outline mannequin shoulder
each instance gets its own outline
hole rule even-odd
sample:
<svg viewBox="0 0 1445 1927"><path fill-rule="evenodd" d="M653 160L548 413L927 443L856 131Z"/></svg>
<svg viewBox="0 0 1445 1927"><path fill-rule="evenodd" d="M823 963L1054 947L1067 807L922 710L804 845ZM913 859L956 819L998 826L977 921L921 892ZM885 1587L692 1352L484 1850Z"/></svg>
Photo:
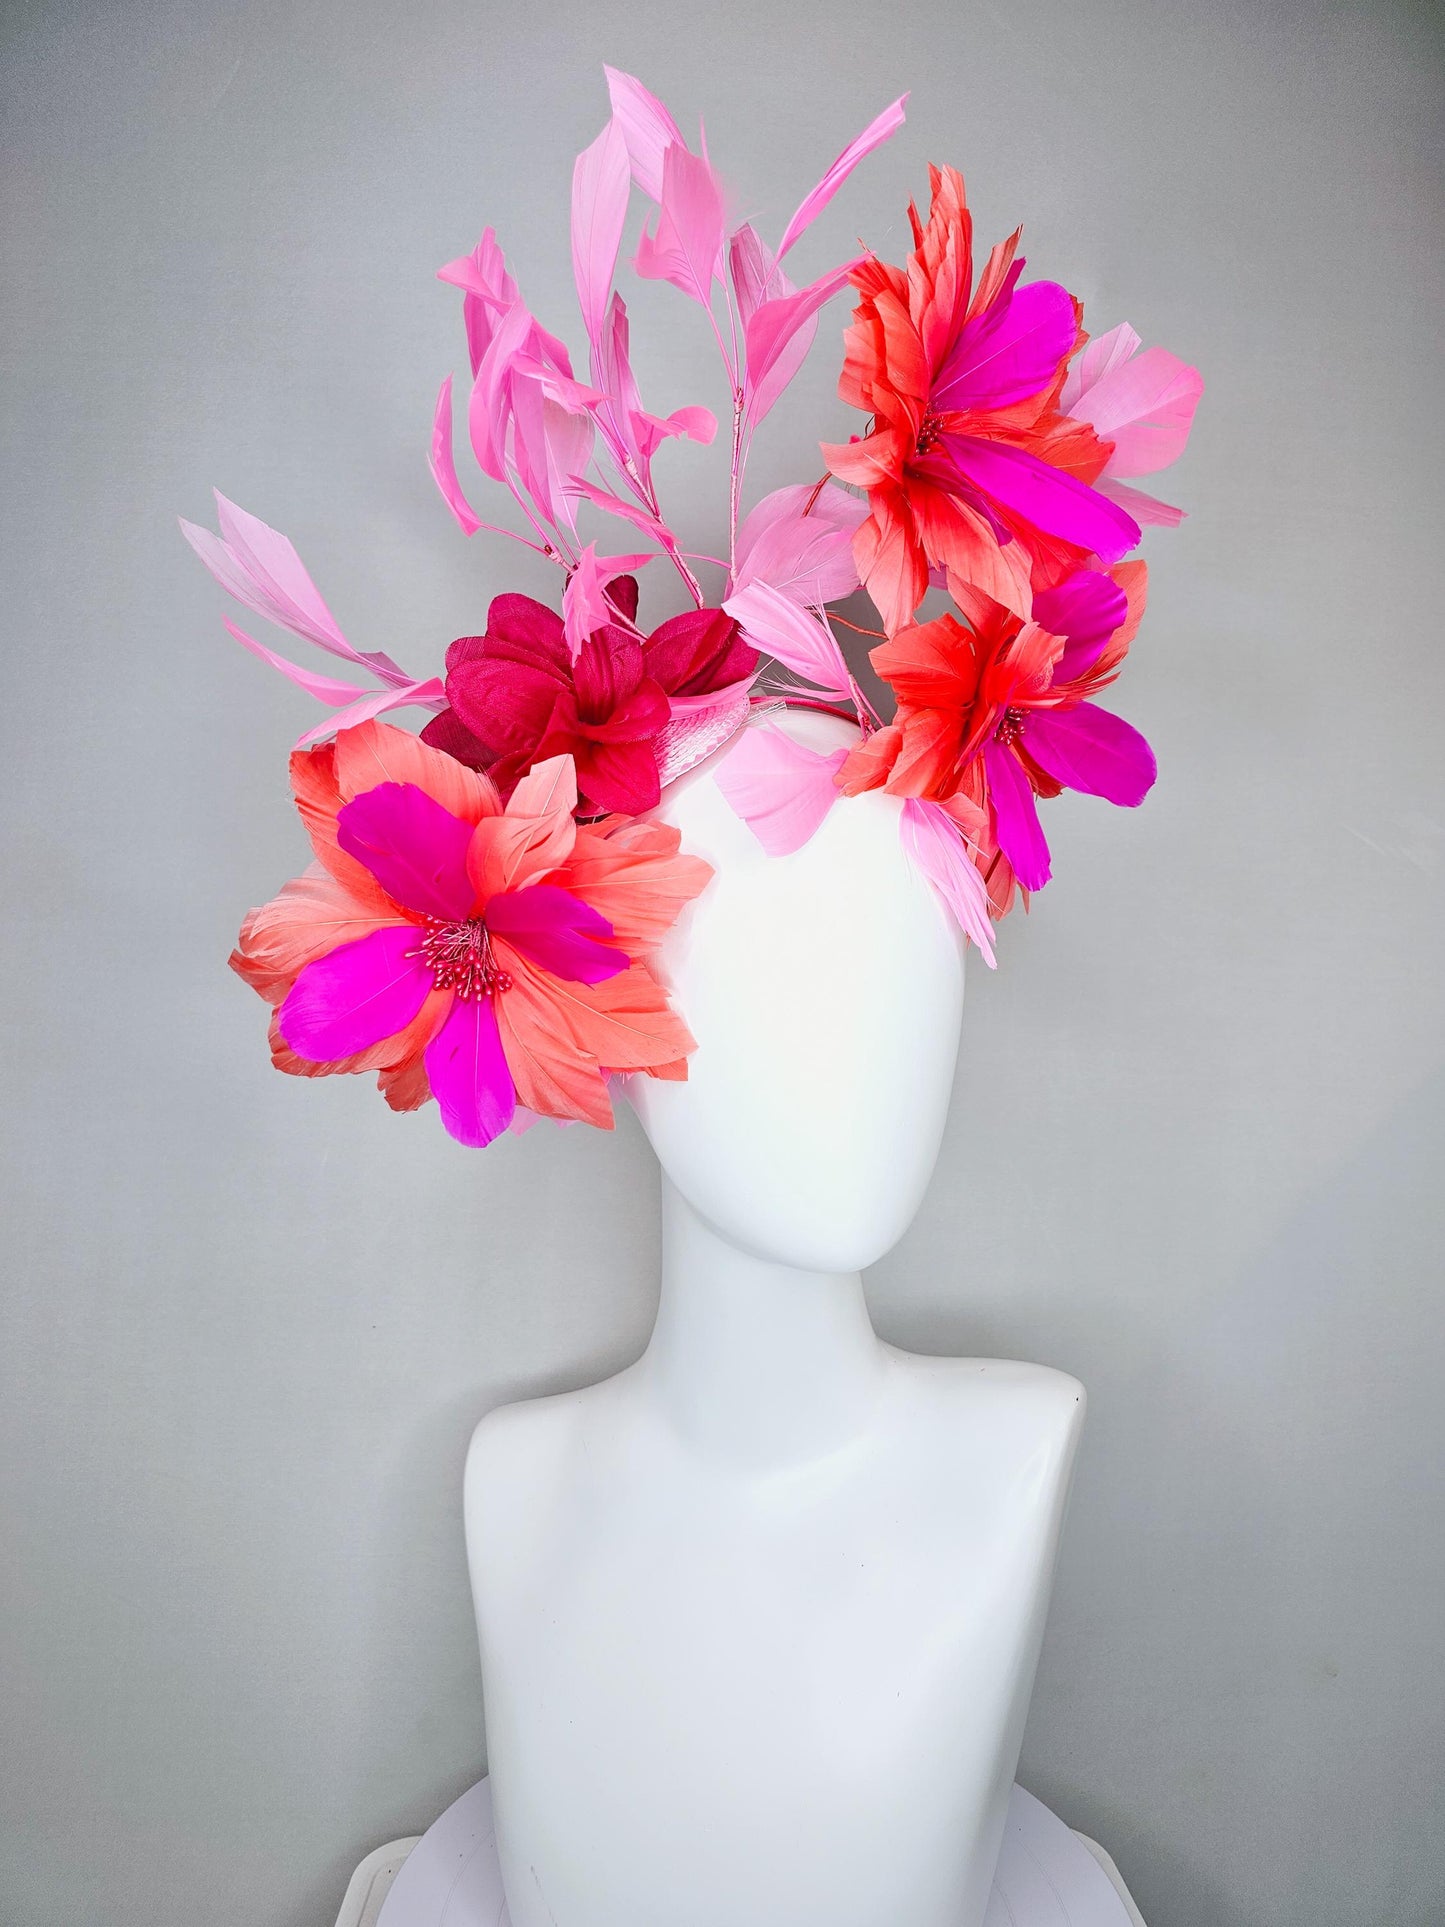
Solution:
<svg viewBox="0 0 1445 1927"><path fill-rule="evenodd" d="M981 1434L1000 1445L1008 1441L1026 1451L1046 1450L1071 1461L1083 1425L1087 1401L1084 1386L1069 1374L1049 1367L1009 1360L934 1357L893 1351L895 1378L903 1397L929 1431L943 1439L955 1437L960 1444L976 1442Z"/></svg>
<svg viewBox="0 0 1445 1927"><path fill-rule="evenodd" d="M616 1380L608 1380L576 1390L527 1399L497 1407L485 1415L474 1428L467 1454L465 1479L466 1507L526 1504L539 1492L553 1489L563 1470L590 1456L593 1430L615 1399Z"/></svg>

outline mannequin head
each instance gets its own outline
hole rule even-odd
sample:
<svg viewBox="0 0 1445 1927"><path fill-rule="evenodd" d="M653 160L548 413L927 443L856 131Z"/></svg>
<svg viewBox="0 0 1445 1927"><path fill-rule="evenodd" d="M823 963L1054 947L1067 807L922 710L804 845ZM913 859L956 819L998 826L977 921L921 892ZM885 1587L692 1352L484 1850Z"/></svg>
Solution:
<svg viewBox="0 0 1445 1927"><path fill-rule="evenodd" d="M666 791L660 815L681 829L684 848L712 862L716 877L667 938L658 963L697 1042L685 1084L634 1077L628 1093L667 1176L696 1212L733 1243L772 1261L822 1271L862 1269L897 1242L919 1206L936 1161L952 1087L962 1010L962 943L955 927L900 845L898 800L877 792L840 801L808 844L789 857L768 857L712 781L727 748ZM824 715L790 710L778 725L821 752L857 738L851 725Z"/></svg>

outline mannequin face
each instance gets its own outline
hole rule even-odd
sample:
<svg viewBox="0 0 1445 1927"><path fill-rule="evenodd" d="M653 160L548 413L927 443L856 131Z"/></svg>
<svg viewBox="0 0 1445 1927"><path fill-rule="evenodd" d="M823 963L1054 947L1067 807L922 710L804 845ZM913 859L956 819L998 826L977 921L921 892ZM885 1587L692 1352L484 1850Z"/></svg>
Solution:
<svg viewBox="0 0 1445 1927"><path fill-rule="evenodd" d="M952 1087L962 1009L962 944L955 927L900 846L898 800L875 793L839 801L811 842L790 857L768 858L712 781L726 750L668 790L659 814L682 830L683 847L714 864L715 879L669 937L658 961L697 1043L685 1084L634 1077L628 1093L666 1173L697 1213L732 1242L764 1258L810 1270L855 1270L872 1263L900 1238L921 1202L937 1157ZM842 720L794 710L779 724L803 743L825 752L857 736Z"/></svg>

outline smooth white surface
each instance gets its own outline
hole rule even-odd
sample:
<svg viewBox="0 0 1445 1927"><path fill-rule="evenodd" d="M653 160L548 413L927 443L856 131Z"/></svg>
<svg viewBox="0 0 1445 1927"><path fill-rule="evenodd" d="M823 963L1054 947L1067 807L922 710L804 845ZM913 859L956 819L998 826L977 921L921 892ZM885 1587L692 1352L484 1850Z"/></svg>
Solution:
<svg viewBox="0 0 1445 1927"><path fill-rule="evenodd" d="M412 1836L388 1843L376 1849L357 1866L348 1885L336 1922L336 1927L379 1927L383 1906L402 1867L423 1837Z"/></svg>
<svg viewBox="0 0 1445 1927"><path fill-rule="evenodd" d="M896 802L877 795L841 802L805 849L786 859L765 858L703 770L670 794L665 810L719 874L662 959L699 1042L688 1084L638 1086L637 1107L663 1165L663 1290L652 1343L635 1367L586 1390L497 1410L475 1432L466 1479L467 1534L482 1659L499 1850L516 1927L770 1927L980 1927L1019 1751L1083 1404L1079 1384L1056 1371L1015 1363L911 1357L877 1342L858 1273L904 1230L930 1178L951 1090L963 995L957 934L899 847ZM839 726L808 717L788 724L806 739L831 744Z"/></svg>
<svg viewBox="0 0 1445 1927"><path fill-rule="evenodd" d="M1070 1830L1032 1795L1013 1787L984 1927L1145 1927L1104 1850ZM387 1856L408 1845L412 1849L394 1876L374 1927L510 1927L497 1858L489 1782L484 1779L453 1804L417 1843L402 1842L380 1852ZM344 1907L335 1927L363 1927L362 1918ZM904 1927L892 1915L880 1918L875 1927ZM692 1916L684 1916L677 1927L686 1927Z"/></svg>
<svg viewBox="0 0 1445 1927"><path fill-rule="evenodd" d="M716 877L670 935L662 957L680 1009L698 1041L685 1084L635 1077L628 1090L664 1170L705 1219L733 1243L780 1262L818 1271L854 1270L872 1263L896 1243L916 1214L934 1168L952 1093L962 1006L962 948L954 927L898 846L899 802L879 795L840 800L804 849L787 858L768 858L712 781L727 749L667 791L659 814L683 830L683 847L713 863ZM857 728L831 716L795 710L767 721L820 752L858 741Z"/></svg>

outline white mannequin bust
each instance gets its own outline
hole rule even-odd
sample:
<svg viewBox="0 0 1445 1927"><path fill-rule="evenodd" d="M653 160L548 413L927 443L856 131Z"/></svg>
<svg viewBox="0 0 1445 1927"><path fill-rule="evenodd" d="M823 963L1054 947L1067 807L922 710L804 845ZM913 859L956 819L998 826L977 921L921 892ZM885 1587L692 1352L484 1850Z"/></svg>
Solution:
<svg viewBox="0 0 1445 1927"><path fill-rule="evenodd" d="M655 1334L637 1365L587 1390L501 1408L476 1428L466 1472L467 1538L481 1649L498 1845L513 1927L980 1927L1028 1706L1084 1399L1076 1381L1041 1366L907 1356L875 1339L858 1275L907 1229L933 1171L952 1086L962 1003L962 951L954 927L899 845L896 801L877 793L840 802L801 852L769 859L711 781L726 751L668 790L662 812L718 873L669 940L661 962L698 1044L686 1084L635 1078L630 1095L663 1167L663 1282ZM783 726L815 748L831 749L851 732L840 720L790 711Z"/></svg>

